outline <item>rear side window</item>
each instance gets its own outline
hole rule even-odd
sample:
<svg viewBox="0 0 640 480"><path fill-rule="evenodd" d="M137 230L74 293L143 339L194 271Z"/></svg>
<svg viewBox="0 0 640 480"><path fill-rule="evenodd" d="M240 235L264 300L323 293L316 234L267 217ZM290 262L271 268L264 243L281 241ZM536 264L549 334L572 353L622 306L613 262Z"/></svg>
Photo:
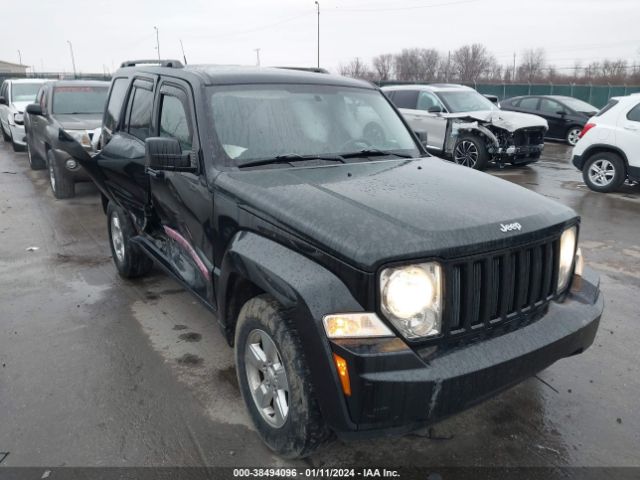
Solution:
<svg viewBox="0 0 640 480"><path fill-rule="evenodd" d="M393 98L393 102L397 108L416 109L417 105L418 97L419 92L414 90L398 90L394 92Z"/></svg>
<svg viewBox="0 0 640 480"><path fill-rule="evenodd" d="M119 78L114 80L106 111L105 113L104 124L105 129L110 133L116 130L122 108L128 85L128 78Z"/></svg>
<svg viewBox="0 0 640 480"><path fill-rule="evenodd" d="M139 86L135 86L130 96L128 112L128 121L125 126L124 130L136 137L143 140L150 136L150 131L153 106L153 92Z"/></svg>
<svg viewBox="0 0 640 480"><path fill-rule="evenodd" d="M639 104L629 111L627 115L627 119L632 121L639 122L640 122L640 104Z"/></svg>
<svg viewBox="0 0 640 480"><path fill-rule="evenodd" d="M181 100L174 96L166 95L162 96L160 127L160 137L172 137L177 139L180 143L182 150L192 150L192 135L189 128L189 124L186 110Z"/></svg>
<svg viewBox="0 0 640 480"><path fill-rule="evenodd" d="M618 104L618 101L616 100L610 100L595 116L597 117L602 115Z"/></svg>
<svg viewBox="0 0 640 480"><path fill-rule="evenodd" d="M520 108L532 110L537 110L538 102L538 98L533 97L535 98L525 98L520 101L519 106Z"/></svg>

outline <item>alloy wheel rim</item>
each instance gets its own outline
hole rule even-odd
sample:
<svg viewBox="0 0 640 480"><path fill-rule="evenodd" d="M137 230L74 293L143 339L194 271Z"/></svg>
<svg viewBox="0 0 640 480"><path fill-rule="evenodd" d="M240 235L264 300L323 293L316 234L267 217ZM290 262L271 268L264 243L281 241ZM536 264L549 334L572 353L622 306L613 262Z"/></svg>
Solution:
<svg viewBox="0 0 640 480"><path fill-rule="evenodd" d="M600 159L593 162L589 169L588 175L591 182L598 186L603 187L607 186L612 182L616 172L613 163L605 159Z"/></svg>
<svg viewBox="0 0 640 480"><path fill-rule="evenodd" d="M280 354L272 338L264 330L255 329L247 337L245 348L245 369L249 388L255 405L264 420L272 427L279 428L283 426L288 418L289 406L289 386L286 371Z"/></svg>
<svg viewBox="0 0 640 480"><path fill-rule="evenodd" d="M123 262L125 253L124 239L118 215L114 213L111 218L111 236L113 248L116 255L116 257L119 262Z"/></svg>
<svg viewBox="0 0 640 480"><path fill-rule="evenodd" d="M473 168L477 163L479 154L478 149L474 143L468 140L464 140L458 144L455 150L454 159L456 163L468 167Z"/></svg>
<svg viewBox="0 0 640 480"><path fill-rule="evenodd" d="M581 131L580 129L573 129L569 132L568 137L568 143L574 147L577 143L579 139L579 135Z"/></svg>

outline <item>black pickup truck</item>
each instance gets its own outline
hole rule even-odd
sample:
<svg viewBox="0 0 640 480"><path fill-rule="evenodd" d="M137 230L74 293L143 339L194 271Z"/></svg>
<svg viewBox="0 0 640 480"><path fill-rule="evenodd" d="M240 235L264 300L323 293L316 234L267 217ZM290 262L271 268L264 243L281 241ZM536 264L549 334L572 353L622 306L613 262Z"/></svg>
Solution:
<svg viewBox="0 0 640 480"><path fill-rule="evenodd" d="M128 61L114 76L104 117L100 153L93 157L61 129L58 143L82 163L101 190L114 262L121 276L136 277L148 273L154 261L189 289L213 312L235 353L238 379L244 401L261 437L273 451L292 458L307 455L334 435L348 437L407 432L459 412L539 372L561 358L580 353L592 344L604 306L597 276L583 264L577 245L580 222L572 210L509 182L429 156L416 135L378 88L364 82L323 74L277 69L230 67L184 67L177 61L162 61L160 66Z"/></svg>

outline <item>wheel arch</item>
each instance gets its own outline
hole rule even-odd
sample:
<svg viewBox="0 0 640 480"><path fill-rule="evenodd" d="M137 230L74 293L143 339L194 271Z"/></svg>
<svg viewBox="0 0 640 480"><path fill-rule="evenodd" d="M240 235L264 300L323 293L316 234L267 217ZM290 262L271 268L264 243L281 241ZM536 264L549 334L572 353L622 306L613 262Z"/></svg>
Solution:
<svg viewBox="0 0 640 480"><path fill-rule="evenodd" d="M332 350L323 328L322 316L331 313L364 311L362 307L353 297L342 281L331 272L307 257L281 244L253 232L242 231L237 233L231 241L223 259L218 280L217 291L220 320L228 342L232 345L238 313L245 302L259 294L266 293L274 297L282 306L285 314L297 332L305 352L315 391L324 393L317 398L324 417L331 427L340 430L347 430L353 427L344 398L341 394L340 383L332 363Z"/></svg>

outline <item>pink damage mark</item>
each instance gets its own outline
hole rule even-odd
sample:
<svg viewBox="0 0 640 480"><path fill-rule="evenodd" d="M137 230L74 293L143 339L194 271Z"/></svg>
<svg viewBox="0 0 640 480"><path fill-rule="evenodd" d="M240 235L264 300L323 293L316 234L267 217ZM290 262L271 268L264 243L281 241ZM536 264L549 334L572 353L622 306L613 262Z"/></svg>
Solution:
<svg viewBox="0 0 640 480"><path fill-rule="evenodd" d="M211 279L210 274L204 263L202 261L189 242L179 233L175 230L167 226L163 226L164 229L167 235L175 241L188 252L196 264L201 273L209 280Z"/></svg>

